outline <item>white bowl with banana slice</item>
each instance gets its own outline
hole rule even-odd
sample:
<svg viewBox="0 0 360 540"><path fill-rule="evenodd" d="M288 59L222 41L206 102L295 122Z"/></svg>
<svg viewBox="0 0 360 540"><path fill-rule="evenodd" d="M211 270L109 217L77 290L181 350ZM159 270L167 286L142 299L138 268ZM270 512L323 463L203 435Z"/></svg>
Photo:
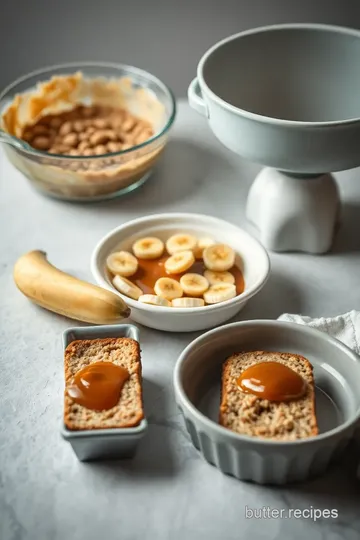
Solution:
<svg viewBox="0 0 360 540"><path fill-rule="evenodd" d="M99 285L121 296L131 309L131 318L136 322L148 327L160 330L174 332L198 331L218 326L235 316L245 305L249 299L259 292L266 282L270 271L270 262L267 252L260 243L245 231L235 225L211 216L188 213L168 213L139 218L120 226L109 233L100 241L93 252L91 264L92 274Z"/></svg>

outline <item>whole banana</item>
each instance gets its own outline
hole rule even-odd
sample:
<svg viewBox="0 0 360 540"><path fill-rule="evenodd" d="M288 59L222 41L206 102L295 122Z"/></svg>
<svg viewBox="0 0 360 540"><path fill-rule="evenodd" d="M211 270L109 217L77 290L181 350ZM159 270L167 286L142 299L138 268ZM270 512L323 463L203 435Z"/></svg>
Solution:
<svg viewBox="0 0 360 540"><path fill-rule="evenodd" d="M114 324L119 322L130 315L130 310L120 297L106 290L76 278L58 269L49 263L45 252L34 250L20 257L14 266L14 281L19 290L32 301L44 308L64 316L81 321L96 324Z"/></svg>

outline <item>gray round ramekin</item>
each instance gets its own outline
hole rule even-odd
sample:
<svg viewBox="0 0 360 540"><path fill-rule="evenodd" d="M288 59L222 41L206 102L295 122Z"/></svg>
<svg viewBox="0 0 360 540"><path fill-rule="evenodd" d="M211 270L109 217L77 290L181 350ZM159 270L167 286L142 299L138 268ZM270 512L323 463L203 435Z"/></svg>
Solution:
<svg viewBox="0 0 360 540"><path fill-rule="evenodd" d="M206 333L189 344L177 360L174 373L174 385L177 404L181 410L192 442L206 460L224 472L237 478L262 484L282 484L301 481L324 472L332 461L345 449L360 421L360 358L340 342L324 333L301 325L276 321L258 320L229 324ZM224 360L236 351L268 350L301 354L313 364L316 389L316 411L320 435L292 442L282 442L240 435L220 426L217 421L220 398L221 366Z"/></svg>

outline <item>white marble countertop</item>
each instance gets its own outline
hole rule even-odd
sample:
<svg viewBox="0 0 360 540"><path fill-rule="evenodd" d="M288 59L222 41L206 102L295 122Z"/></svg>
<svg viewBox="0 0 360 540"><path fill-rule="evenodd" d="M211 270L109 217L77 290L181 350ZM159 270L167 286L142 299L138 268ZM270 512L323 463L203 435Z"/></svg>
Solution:
<svg viewBox="0 0 360 540"><path fill-rule="evenodd" d="M61 332L75 323L33 306L15 288L12 278L13 264L20 255L29 250L39 248L47 251L50 261L65 271L90 280L89 259L95 244L112 228L134 217L165 211L193 211L212 214L248 228L244 215L245 196L258 168L225 150L215 139L203 119L181 102L169 147L152 178L138 191L112 202L84 205L63 203L45 198L33 191L26 180L1 155L0 160L0 281L1 301L0 346L0 539L5 540L99 540L174 540L261 539L358 540L360 533L360 482L355 479L354 464L355 452L351 452L324 477L305 484L283 488L264 487L240 482L223 474L202 460L191 444L173 399L172 370L178 354L197 334L166 334L141 327L145 404L150 429L135 459L128 462L83 464L78 462L69 445L61 439L59 432L62 413L63 369ZM298 254L272 254L272 276L263 290L237 318L276 318L283 312L300 312L311 316L334 315L360 307L360 171L356 170L337 175L344 204L343 221L331 253L320 257ZM245 507L338 509L338 519L245 519Z"/></svg>

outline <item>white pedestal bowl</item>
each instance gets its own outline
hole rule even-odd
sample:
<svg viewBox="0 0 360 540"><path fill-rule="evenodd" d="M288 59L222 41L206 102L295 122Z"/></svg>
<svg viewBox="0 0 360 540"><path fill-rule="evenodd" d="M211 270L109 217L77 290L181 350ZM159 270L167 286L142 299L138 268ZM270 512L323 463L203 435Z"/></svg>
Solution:
<svg viewBox="0 0 360 540"><path fill-rule="evenodd" d="M340 201L336 184L330 173L360 166L360 31L318 24L286 24L254 29L230 37L218 43L208 50L199 62L197 76L189 86L188 97L191 106L206 117L215 136L229 149L250 160L265 166L251 187L247 203L247 218L258 227L262 243L272 251L302 251L312 253L324 253L330 249L337 220Z"/></svg>

